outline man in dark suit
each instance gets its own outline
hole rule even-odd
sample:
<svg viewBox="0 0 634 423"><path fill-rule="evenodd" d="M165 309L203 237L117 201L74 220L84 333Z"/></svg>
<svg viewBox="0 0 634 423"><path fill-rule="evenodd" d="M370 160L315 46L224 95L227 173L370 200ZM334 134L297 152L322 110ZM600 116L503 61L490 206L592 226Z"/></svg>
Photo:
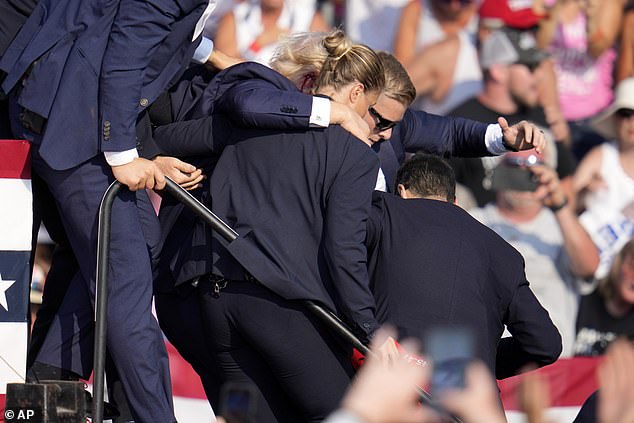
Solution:
<svg viewBox="0 0 634 423"><path fill-rule="evenodd" d="M237 230L242 237L230 244L210 235L208 239L193 240L192 253L208 266L208 275L197 279L207 340L211 345L225 381L255 383L259 396L258 422L281 421L320 421L337 406L352 374L347 349L295 300L308 299L317 301L340 313L362 336L367 337L376 329L373 301L367 287L367 275L365 267L364 229L378 166L376 157L367 146L342 129L334 126L323 131L297 132L280 132L244 129L226 125L226 120L218 120L214 126L215 139L227 144L210 179L210 197L214 212ZM249 281L249 274L253 275L262 285Z"/></svg>
<svg viewBox="0 0 634 423"><path fill-rule="evenodd" d="M483 360L499 379L515 375L525 364L532 363L542 366L555 362L561 351L561 337L546 312L534 296L525 277L523 257L494 232L471 217L467 212L455 205L455 178L449 164L436 156L420 155L405 163L398 171L395 190L401 197L375 191L371 215L368 221L367 242L369 258L368 263L372 290L377 303L377 317L381 323L389 322L397 327L400 336L422 338L425 332L435 326L460 325L470 328L474 335L476 356ZM506 325L512 337L500 339Z"/></svg>
<svg viewBox="0 0 634 423"><path fill-rule="evenodd" d="M200 40L193 30L207 6L206 0L162 1L121 0L106 2L79 0L58 1L41 0L1 59L0 68L7 74L1 88L9 94L13 133L33 141L32 168L49 186L81 270L75 276L38 355L37 362L87 377L92 367L91 337L84 336L91 328L96 250L96 218L101 195L115 178L134 190L163 185L162 174L153 163L137 157L136 121L156 97L170 85L190 59ZM132 407L135 420L141 422L174 422L167 357L161 333L150 312L151 293L150 246L158 231L155 217L144 193L123 192L114 204L111 258L112 274L108 319L108 348L114 359Z"/></svg>
<svg viewBox="0 0 634 423"><path fill-rule="evenodd" d="M257 421L321 421L338 405L352 374L348 351L327 329L302 307L298 300L315 300L338 312L362 338L369 338L377 328L372 297L367 287L364 239L365 224L378 168L376 156L364 143L338 126L314 131L250 129L234 124L228 115L216 111L203 122L184 122L178 143L164 133L170 128L160 128L154 133L157 141L165 140L184 154L212 156L223 150L203 191L202 200L242 236L228 245L208 230L196 230L194 221L188 230L175 229L170 232L159 267L187 285L195 277L207 340L222 371L223 379L230 382L251 382L256 386L259 403ZM379 59L368 48L361 48L371 61L359 79L344 83L338 94L351 97L355 110L364 110L375 101L383 85L383 74ZM252 282L251 275L262 284Z"/></svg>

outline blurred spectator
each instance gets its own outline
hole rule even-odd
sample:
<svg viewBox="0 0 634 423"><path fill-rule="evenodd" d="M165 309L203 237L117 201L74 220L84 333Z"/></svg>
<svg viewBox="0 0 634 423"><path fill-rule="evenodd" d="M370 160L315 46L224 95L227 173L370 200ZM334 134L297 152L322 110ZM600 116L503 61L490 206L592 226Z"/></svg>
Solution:
<svg viewBox="0 0 634 423"><path fill-rule="evenodd" d="M357 42L363 43L376 50L380 50L392 52L394 43L394 40L402 9L410 0L347 0L346 5L346 23L345 28L348 36Z"/></svg>
<svg viewBox="0 0 634 423"><path fill-rule="evenodd" d="M482 78L476 49L477 13L477 0L412 0L403 10L394 45L394 54L407 70L413 82L419 97L412 107L432 113L443 115L466 99L480 91Z"/></svg>
<svg viewBox="0 0 634 423"><path fill-rule="evenodd" d="M594 123L596 130L611 141L603 144L591 150L579 165L574 177L574 188L580 198L579 204L585 208L579 219L590 235L600 251L601 261L595 276L600 279L606 275L611 259L634 234L634 78L627 78L616 87L616 100Z"/></svg>
<svg viewBox="0 0 634 423"><path fill-rule="evenodd" d="M471 210L473 216L491 228L517 249L526 260L526 273L532 289L542 305L546 308L562 336L563 342L563 356L571 356L574 339L574 320L577 313L579 286L579 279L592 277L598 263L598 253L591 239L578 221L573 207L569 205L554 168L556 163L553 152L547 148L541 158L530 152L508 153L494 171L492 182L497 191L496 201L483 208Z"/></svg>
<svg viewBox="0 0 634 423"><path fill-rule="evenodd" d="M438 326L463 326L470 330L478 341L474 349L475 356L484 362L498 379L513 376L530 362L542 366L555 362L561 351L561 336L531 290L524 271L524 260L518 252L491 230L474 219L466 212L455 205L455 177L449 164L439 157L422 154L410 159L398 171L395 190L401 198L376 191L373 196L373 205L367 227L368 264L371 288L376 301L376 314L379 322L395 325L401 337L425 338L428 331ZM500 340L506 325L513 336Z"/></svg>
<svg viewBox="0 0 634 423"><path fill-rule="evenodd" d="M599 389L587 398L573 423L629 423L634 422L634 378L631 377L634 372L634 346L630 340L620 339L611 344L597 369ZM521 403L528 423L536 423L551 422L551 419L545 419L544 412L549 402L549 388L547 383L539 378L537 374L529 374L523 378L520 388Z"/></svg>
<svg viewBox="0 0 634 423"><path fill-rule="evenodd" d="M504 116L511 125L526 119L543 128L548 128L543 108L538 104L538 84L533 70L547 57L544 52L536 48L533 36L528 32L505 28L492 31L483 41L480 48L480 59L484 77L484 87L482 92L452 110L449 115L463 117L483 122L495 121L499 116ZM456 179L472 191L480 208L495 199L495 192L492 188L491 181L493 171L501 157L467 158L454 157L450 161L456 172ZM569 150L561 143L552 143L552 132L547 131L546 135L551 141L548 148L556 148L556 160L559 177L566 184L570 184L568 177L574 172L574 160Z"/></svg>
<svg viewBox="0 0 634 423"><path fill-rule="evenodd" d="M632 375L634 371L634 344L623 339L617 341L608 349L605 359L601 364L598 370L599 383L601 388L598 397L598 423L626 423L634 421L634 379Z"/></svg>
<svg viewBox="0 0 634 423"><path fill-rule="evenodd" d="M420 405L420 397L415 388L417 386L424 386L429 378L429 367L425 366L413 365L405 359L393 361L388 367L375 356L370 356L348 390L342 401L341 408L327 418L323 423L407 423L426 422L431 412ZM413 354L420 355L416 344L406 341L401 345L404 349ZM393 333L382 332L376 335L377 341L373 341L372 346L373 350L379 347L381 341Z"/></svg>
<svg viewBox="0 0 634 423"><path fill-rule="evenodd" d="M616 81L617 83L628 77L634 77L634 3L630 1L626 8L623 19L622 28L622 32L617 60L616 77Z"/></svg>
<svg viewBox="0 0 634 423"><path fill-rule="evenodd" d="M622 13L622 4L620 0L558 0L551 4L546 4L547 10L546 18L541 21L538 33L538 41L541 47L546 48L552 53L557 75L560 100L563 113L570 125L573 151L578 158L583 157L589 149L603 141L602 137L589 127L589 121L612 102L613 69L616 56L614 44L619 33Z"/></svg>
<svg viewBox="0 0 634 423"><path fill-rule="evenodd" d="M214 11L205 23L204 30L204 35L211 39L215 39L219 24L222 19L226 14L231 12L237 5L244 0L216 0L216 5Z"/></svg>
<svg viewBox="0 0 634 423"><path fill-rule="evenodd" d="M576 337L574 349L575 355L592 356L603 354L608 345L620 335L634 335L634 239L627 242L614 260L607 276L599 282L598 288L590 294L583 296L580 302L576 325Z"/></svg>
<svg viewBox="0 0 634 423"><path fill-rule="evenodd" d="M506 27L528 32L534 35L538 27L539 21L545 17L544 0L483 0L479 10L480 21L479 23L478 38L481 44L492 31ZM533 69L533 73L536 80L539 94L539 103L544 109L546 119L556 140L564 142L570 147L570 133L568 125L561 110L554 64L552 60L546 59Z"/></svg>
<svg viewBox="0 0 634 423"><path fill-rule="evenodd" d="M316 8L316 0L257 0L255 1L244 1L236 5L233 11L226 13L219 23L215 39L215 47L230 56L240 57L267 65L272 56L281 36L293 33L311 31L325 31L329 28Z"/></svg>

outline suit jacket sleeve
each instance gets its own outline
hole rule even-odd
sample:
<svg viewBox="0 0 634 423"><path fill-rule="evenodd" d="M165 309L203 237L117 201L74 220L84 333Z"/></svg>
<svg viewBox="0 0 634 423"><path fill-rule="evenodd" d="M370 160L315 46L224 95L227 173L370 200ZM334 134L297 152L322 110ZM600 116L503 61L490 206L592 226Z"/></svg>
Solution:
<svg viewBox="0 0 634 423"><path fill-rule="evenodd" d="M480 157L490 155L485 144L485 134L488 125L478 122L461 118L439 116L420 111L408 109L399 125L399 137L403 144L405 151L414 153L420 150L433 154L443 156Z"/></svg>
<svg viewBox="0 0 634 423"><path fill-rule="evenodd" d="M216 101L215 110L225 113L233 119L236 124L247 127L253 127L273 129L305 129L309 127L309 122L312 106L312 96L300 92L296 90L283 90L275 86L267 80L255 78L250 80L238 83L228 90Z"/></svg>
<svg viewBox="0 0 634 423"><path fill-rule="evenodd" d="M361 145L355 145L353 151L348 151L342 162L342 166L327 196L327 202L324 243L326 259L339 300L339 304L348 320L354 323L359 334L368 339L379 325L375 317L375 303L369 288L367 268L367 251L365 246L366 226L371 205L373 189L378 171L378 161L370 149ZM358 148L367 148L366 152Z"/></svg>
<svg viewBox="0 0 634 423"><path fill-rule="evenodd" d="M552 322L547 312L541 305L529 287L529 283L524 278L517 287L507 312L506 325L512 337L502 339L498 345L496 364L496 378L501 379L519 374L521 368L531 363L541 367L552 363L560 356L562 349L562 339L557 329Z"/></svg>
<svg viewBox="0 0 634 423"><path fill-rule="evenodd" d="M139 112L148 106L148 102L141 99L141 93L145 70L158 46L162 43L170 32L170 27L184 10L194 8L195 0L120 0L119 10L113 22L104 56L100 78L99 101L101 117L101 151L122 151L136 148L135 125Z"/></svg>
<svg viewBox="0 0 634 423"><path fill-rule="evenodd" d="M202 118L172 123L167 125L160 126L154 130L153 139L160 150L160 154L177 157L181 157L203 156L221 153L223 148L230 142L230 136L232 132L226 122L227 118L226 115L213 115Z"/></svg>

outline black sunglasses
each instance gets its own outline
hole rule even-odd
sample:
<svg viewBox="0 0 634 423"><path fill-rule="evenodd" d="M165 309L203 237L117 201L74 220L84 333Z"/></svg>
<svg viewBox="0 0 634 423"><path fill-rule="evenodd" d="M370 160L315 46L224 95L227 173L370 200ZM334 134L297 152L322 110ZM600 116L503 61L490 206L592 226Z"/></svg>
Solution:
<svg viewBox="0 0 634 423"><path fill-rule="evenodd" d="M632 109L628 109L624 108L616 111L616 115L621 118L623 119L627 119L631 118L634 114L634 110Z"/></svg>
<svg viewBox="0 0 634 423"><path fill-rule="evenodd" d="M368 109L369 112L375 120L375 127L378 132L382 132L392 128L398 123L387 119L386 119L377 112L373 106Z"/></svg>

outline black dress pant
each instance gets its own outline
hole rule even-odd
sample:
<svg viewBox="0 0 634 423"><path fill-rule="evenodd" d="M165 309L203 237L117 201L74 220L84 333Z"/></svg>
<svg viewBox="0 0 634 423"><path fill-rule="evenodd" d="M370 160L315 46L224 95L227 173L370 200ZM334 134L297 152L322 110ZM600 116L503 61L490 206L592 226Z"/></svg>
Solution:
<svg viewBox="0 0 634 423"><path fill-rule="evenodd" d="M350 362L350 353L328 329L297 302L285 300L255 282L231 281L215 296L212 283L204 282L199 285L200 302L205 328L226 382L249 383L255 385L258 398L256 422L260 423L277 422L316 422L324 420L328 414L337 408L354 372Z"/></svg>
<svg viewBox="0 0 634 423"><path fill-rule="evenodd" d="M173 289L171 292L155 292L155 307L160 327L171 344L177 349L179 353L193 368L200 377L207 397L215 412L218 412L219 400L219 389L222 384L222 375L215 359L213 352L209 346L210 341L204 331L198 299L198 289L189 284L185 284Z"/></svg>

